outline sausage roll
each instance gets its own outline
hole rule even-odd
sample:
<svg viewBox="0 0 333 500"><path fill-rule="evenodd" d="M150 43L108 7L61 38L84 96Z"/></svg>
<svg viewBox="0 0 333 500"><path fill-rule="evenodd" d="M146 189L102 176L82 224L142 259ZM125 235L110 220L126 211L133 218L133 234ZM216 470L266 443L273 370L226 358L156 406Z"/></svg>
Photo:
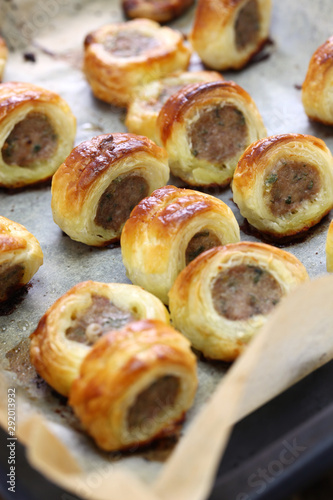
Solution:
<svg viewBox="0 0 333 500"><path fill-rule="evenodd" d="M122 5L125 15L130 18L147 18L162 23L171 21L175 19L185 12L188 8L194 4L194 0L126 0L122 0Z"/></svg>
<svg viewBox="0 0 333 500"><path fill-rule="evenodd" d="M317 49L311 58L305 80L302 86L302 100L305 112L312 119L323 123L327 125L333 125L333 97L332 93L333 77L333 36Z"/></svg>
<svg viewBox="0 0 333 500"><path fill-rule="evenodd" d="M66 102L57 94L29 83L12 82L0 84L0 186L11 188L16 188L46 180L50 178L72 149L76 131L76 120Z"/></svg>
<svg viewBox="0 0 333 500"><path fill-rule="evenodd" d="M268 39L271 15L271 0L199 0L190 40L194 49L207 67L219 70L234 69L240 69L246 65L253 56L258 52Z"/></svg>
<svg viewBox="0 0 333 500"><path fill-rule="evenodd" d="M263 243L241 242L211 249L200 255L180 273L169 293L169 306L173 325L187 337L195 348L199 350L208 358L231 361L241 354L248 343L264 324L269 314L282 297L299 284L309 278L302 263L290 253Z"/></svg>
<svg viewBox="0 0 333 500"><path fill-rule="evenodd" d="M95 96L103 101L120 106L127 106L137 92L138 88L153 80L158 79L174 71L187 69L192 51L184 42L182 35L178 32L168 27L162 27L153 21L146 19L137 19L124 23L107 25L88 35L85 40L84 71Z"/></svg>
<svg viewBox="0 0 333 500"><path fill-rule="evenodd" d="M169 169L166 151L144 137L128 134L117 133L112 135L102 135L82 143L74 149L55 174L52 181L52 208L54 220L64 232L74 240L93 246L104 246L119 240L122 228L135 205L154 190L166 184L169 177Z"/></svg>
<svg viewBox="0 0 333 500"><path fill-rule="evenodd" d="M2 81L4 70L8 55L8 51L7 46L3 38L1 36L0 39L0 82Z"/></svg>
<svg viewBox="0 0 333 500"><path fill-rule="evenodd" d="M180 189L173 186L166 186L157 190L148 198L139 203L124 226L121 238L121 246L123 262L126 268L129 279L134 283L141 286L158 297L166 304L168 303L168 292L180 271L199 254L208 249L223 244L238 242L240 238L239 226L232 211L224 202L210 195L187 189Z"/></svg>
<svg viewBox="0 0 333 500"><path fill-rule="evenodd" d="M23 226L4 217L0 216L0 303L6 300L19 288L28 283L43 263L43 254L38 240Z"/></svg>
<svg viewBox="0 0 333 500"><path fill-rule="evenodd" d="M332 273L333 271L333 219L330 223L327 234L326 243L326 267L328 272Z"/></svg>
<svg viewBox="0 0 333 500"><path fill-rule="evenodd" d="M190 344L186 338L169 326L157 320L142 320L130 324L119 331L112 331L98 341L82 363L79 376L74 382L71 388L69 402L85 429L102 449L109 451L121 450L147 443L160 436L174 433L174 424L184 419L185 412L192 406L197 386L196 359L190 348Z"/></svg>
<svg viewBox="0 0 333 500"><path fill-rule="evenodd" d="M36 330L30 335L31 341L30 351L31 361L37 371L46 381L52 387L62 395L67 396L74 379L78 376L81 363L98 339L110 330L119 330L130 322L142 319L157 319L169 324L169 318L167 310L157 298L138 287L132 285L113 283L103 283L88 281L77 284L55 302L48 310L40 320Z"/></svg>
<svg viewBox="0 0 333 500"><path fill-rule="evenodd" d="M234 201L238 206L242 216L246 218L251 225L263 232L277 238L294 235L308 229L320 221L333 207L333 159L331 153L322 140L308 135L294 134L286 134L266 138L251 145L241 158L235 172L232 187Z"/></svg>
<svg viewBox="0 0 333 500"><path fill-rule="evenodd" d="M166 77L160 80L156 80L141 88L137 95L129 106L126 119L126 126L130 132L146 136L153 140L154 142L159 143L160 139L157 130L157 120L159 112L169 97L187 85L199 82L206 82L219 80L223 80L222 75L216 72L208 71L199 71L195 72L179 72Z"/></svg>
<svg viewBox="0 0 333 500"><path fill-rule="evenodd" d="M235 83L230 81L214 81L216 82L194 84L184 88L169 98L159 113L157 124L160 134L161 142L168 151L171 172L189 184L195 186L208 186L215 185L224 186L230 183L239 157L250 144L266 135L266 130L256 105L248 93Z"/></svg>

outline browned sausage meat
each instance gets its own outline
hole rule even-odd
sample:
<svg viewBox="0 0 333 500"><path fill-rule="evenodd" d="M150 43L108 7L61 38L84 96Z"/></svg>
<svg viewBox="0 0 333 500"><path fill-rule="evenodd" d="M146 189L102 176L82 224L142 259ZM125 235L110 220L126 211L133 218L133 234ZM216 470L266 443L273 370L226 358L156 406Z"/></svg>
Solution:
<svg viewBox="0 0 333 500"><path fill-rule="evenodd" d="M260 22L259 8L258 5L257 0L249 0L239 12L236 20L235 27L235 31L236 47L240 50L246 48L247 45L254 43L259 34Z"/></svg>
<svg viewBox="0 0 333 500"><path fill-rule="evenodd" d="M187 247L186 252L186 266L199 255L205 251L211 248L221 245L221 242L217 236L213 233L207 230L208 231L202 231L195 234L190 241Z"/></svg>

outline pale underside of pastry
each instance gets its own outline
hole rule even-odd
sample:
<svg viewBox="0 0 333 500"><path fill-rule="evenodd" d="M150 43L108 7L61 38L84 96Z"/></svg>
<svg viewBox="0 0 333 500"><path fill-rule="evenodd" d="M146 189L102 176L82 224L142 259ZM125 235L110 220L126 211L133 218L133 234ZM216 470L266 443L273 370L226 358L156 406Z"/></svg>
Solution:
<svg viewBox="0 0 333 500"><path fill-rule="evenodd" d="M241 354L255 334L260 330L270 313L283 297L299 284L309 279L306 270L298 259L288 252L263 243L241 242L211 249L201 254L180 273L169 293L169 307L173 325L189 339L193 346L209 358L231 361Z"/></svg>
<svg viewBox="0 0 333 500"><path fill-rule="evenodd" d="M326 245L325 249L326 253L326 267L328 272L332 273L333 271L333 221L331 221L328 230L326 240Z"/></svg>
<svg viewBox="0 0 333 500"><path fill-rule="evenodd" d="M84 46L84 72L95 96L104 101L119 106L128 106L137 93L139 88L154 80L159 79L177 70L185 70L188 66L191 55L191 48L185 43L181 33L168 27L162 27L156 22L146 19L136 19L125 23L114 24L105 26L87 35Z"/></svg>
<svg viewBox="0 0 333 500"><path fill-rule="evenodd" d="M8 55L8 51L7 46L4 39L1 36L0 38L0 82L2 81L6 63L7 61Z"/></svg>
<svg viewBox="0 0 333 500"><path fill-rule="evenodd" d="M93 246L104 246L119 240L123 226L135 206L145 197L158 188L165 185L169 178L169 169L166 151L153 143L148 138L131 134L116 133L98 136L77 146L68 157L55 174L52 181L52 200L51 204L54 220L64 232L74 240Z"/></svg>
<svg viewBox="0 0 333 500"><path fill-rule="evenodd" d="M43 253L40 245L37 239L23 226L4 217L0 216L0 302L4 301L11 297L14 292L29 282L43 262Z"/></svg>
<svg viewBox="0 0 333 500"><path fill-rule="evenodd" d="M53 92L29 83L8 82L0 85L0 185L9 188L16 188L41 182L50 179L54 173L72 149L76 132L76 120L67 103L58 95Z"/></svg>
<svg viewBox="0 0 333 500"><path fill-rule="evenodd" d="M69 402L85 429L102 449L109 451L127 449L148 443L154 439L174 432L174 424L183 420L185 413L192 405L197 386L196 359L190 348L188 340L173 328L159 321L146 320L132 323L120 331L109 333L96 344L82 363L79 377L72 385Z"/></svg>
<svg viewBox="0 0 333 500"><path fill-rule="evenodd" d="M333 207L333 158L328 148L322 140L312 136L299 134L285 134L266 138L249 146L240 160L235 171L232 185L233 197L241 213L252 226L264 233L277 238L290 237L308 229L319 222Z"/></svg>
<svg viewBox="0 0 333 500"><path fill-rule="evenodd" d="M31 335L31 344L30 349L31 361L40 375L45 379L47 383L64 396L68 396L71 385L78 375L83 360L100 337L104 335L110 330L116 330L120 329L129 323L141 319L157 319L165 323L169 323L169 316L165 307L157 298L140 288L133 285L114 283L103 283L88 281L77 284L56 301L46 312L39 322L37 329Z"/></svg>
<svg viewBox="0 0 333 500"><path fill-rule="evenodd" d="M121 246L123 262L130 280L159 297L164 303L168 304L168 293L178 274L189 262L206 249L223 244L239 241L240 235L239 226L231 209L222 201L210 195L186 189L180 189L173 186L166 186L153 192L151 196L145 199L134 209L123 230L121 238Z"/></svg>

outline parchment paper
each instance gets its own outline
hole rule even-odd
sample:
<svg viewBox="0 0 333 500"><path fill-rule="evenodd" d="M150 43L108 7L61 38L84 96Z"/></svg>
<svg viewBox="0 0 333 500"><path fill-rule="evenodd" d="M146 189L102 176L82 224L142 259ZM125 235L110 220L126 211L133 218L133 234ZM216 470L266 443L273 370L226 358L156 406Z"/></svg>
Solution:
<svg viewBox="0 0 333 500"><path fill-rule="evenodd" d="M27 345L26 340L48 307L74 284L87 279L115 282L128 282L122 262L120 248L95 249L72 241L63 235L53 221L50 206L50 185L16 192L0 191L0 214L22 224L39 239L44 253L44 264L33 279L28 292L9 315L0 316L0 361L3 395L0 405L6 400L6 387L16 385L19 394L17 434L26 445L29 460L49 478L80 496L95 499L157 498L203 499L207 496L219 457L227 441L232 424L332 357L332 347L329 333L332 328L331 298L332 279L327 277L306 286L278 307L268 324L242 357L232 366L199 360L199 389L194 406L189 413L177 447L167 442L164 449L145 450L129 455L104 453L98 450L80 428L64 401L38 380L28 366L18 382L14 371L9 371L8 351L19 359ZM22 0L2 3L0 7L0 29L12 48L3 81L20 80L35 83L55 91L67 100L78 120L76 144L101 133L124 131L124 110L115 108L93 98L90 89L81 72L82 42L87 33L101 25L124 19L118 1ZM316 48L331 35L331 1L279 0L274 3L271 27L271 44L264 49L265 57L240 72L223 73L225 77L234 80L250 93L262 114L269 135L288 132L308 133L322 138L333 151L333 129L309 122L302 108L299 88L304 79L310 57ZM331 214L301 241L285 247L304 263L312 279L325 274L325 241ZM231 201L232 193L228 190L212 192L232 208L242 228L241 240L257 240L256 236L247 232L237 208ZM171 25L189 33L193 17L193 9ZM199 58L193 54L191 69L201 69ZM1 424L6 428L6 406L0 412ZM33 54L37 62L25 61L23 54ZM168 462L162 462L169 453Z"/></svg>

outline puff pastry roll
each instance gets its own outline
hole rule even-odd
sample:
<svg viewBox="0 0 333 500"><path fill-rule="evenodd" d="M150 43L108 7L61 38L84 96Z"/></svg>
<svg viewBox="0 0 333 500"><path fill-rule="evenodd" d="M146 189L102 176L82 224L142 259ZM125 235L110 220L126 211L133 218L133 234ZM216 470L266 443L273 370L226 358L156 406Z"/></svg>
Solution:
<svg viewBox="0 0 333 500"><path fill-rule="evenodd" d="M271 14L271 0L199 0L190 40L194 49L207 67L219 70L232 69L242 69L249 61L261 48L265 43L269 34Z"/></svg>
<svg viewBox="0 0 333 500"><path fill-rule="evenodd" d="M55 302L48 310L40 320L36 330L30 336L31 340L30 351L31 361L37 371L46 381L52 387L62 395L67 396L74 379L78 376L81 363L98 339L110 330L118 330L131 322L141 319L156 319L169 324L169 316L165 307L157 298L140 288L133 285L114 283L103 283L88 281L77 284Z"/></svg>
<svg viewBox="0 0 333 500"><path fill-rule="evenodd" d="M85 39L84 72L95 96L103 101L120 106L127 106L137 92L139 87L144 85L153 80L158 79L174 71L186 69L189 63L191 52L190 46L185 45L182 34L168 27L162 27L156 22L146 19L137 19L124 23L114 24L105 26L89 34Z"/></svg>
<svg viewBox="0 0 333 500"><path fill-rule="evenodd" d="M175 19L185 12L188 8L194 4L194 0L152 0L122 0L122 7L127 17L132 18L147 18L162 23L171 21Z"/></svg>
<svg viewBox="0 0 333 500"><path fill-rule="evenodd" d="M54 176L52 182L52 200L51 204L54 220L64 232L74 240L93 246L104 246L119 240L122 228L135 205L157 188L165 185L169 178L169 169L166 151L144 137L128 134L118 133L98 136L77 146L60 167Z"/></svg>
<svg viewBox="0 0 333 500"><path fill-rule="evenodd" d="M192 406L197 386L196 359L190 348L190 344L186 338L169 326L157 320L143 320L132 323L120 331L112 331L98 341L81 365L80 376L74 381L70 393L69 403L81 421L85 430L93 437L99 447L108 451L120 450L145 444L160 436L174 433L174 424L184 419L185 412Z"/></svg>
<svg viewBox="0 0 333 500"><path fill-rule="evenodd" d="M266 130L259 112L254 102L248 93L235 83L230 81L217 81L206 83L200 83L187 86L170 97L161 110L157 121L161 142L168 151L171 172L189 184L195 186L209 186L213 185L224 186L230 183L239 157L250 144L266 135Z"/></svg>
<svg viewBox="0 0 333 500"><path fill-rule="evenodd" d="M137 95L131 103L128 108L126 119L126 126L130 132L140 134L148 137L156 143L160 142L159 134L157 130L157 120L159 112L169 97L187 85L200 82L207 82L219 80L223 80L221 73L210 71L198 71L196 72L178 72L159 80L154 81L141 88Z"/></svg>
<svg viewBox="0 0 333 500"><path fill-rule="evenodd" d="M0 39L0 83L2 80L4 71L8 55L8 51L7 46L3 38L1 36Z"/></svg>
<svg viewBox="0 0 333 500"><path fill-rule="evenodd" d="M43 263L43 255L42 250L38 241L25 227L0 215L0 302L7 300L16 290L28 283Z"/></svg>
<svg viewBox="0 0 333 500"><path fill-rule="evenodd" d="M331 221L328 230L326 240L326 249L325 247L326 253L326 267L328 272L332 273L333 271L333 221Z"/></svg>
<svg viewBox="0 0 333 500"><path fill-rule="evenodd" d="M247 219L249 223L260 231L277 238L293 235L305 231L320 221L333 207L333 158L328 148L322 140L312 136L299 134L286 134L266 138L251 145L241 158L236 169L232 185L233 197L243 217Z"/></svg>
<svg viewBox="0 0 333 500"><path fill-rule="evenodd" d="M315 51L311 58L305 80L302 86L302 100L305 112L312 119L323 123L327 125L333 125L333 97L332 93L333 79L333 35Z"/></svg>
<svg viewBox="0 0 333 500"><path fill-rule="evenodd" d="M301 262L291 254L275 247L261 243L241 242L211 249L200 255L180 273L169 293L169 306L173 325L187 337L195 348L199 350L208 358L231 361L241 354L254 335L260 330L268 316L280 299L299 284L309 279L306 270Z"/></svg>
<svg viewBox="0 0 333 500"><path fill-rule="evenodd" d="M180 189L173 186L166 186L157 190L149 197L138 204L125 224L121 238L121 246L123 262L126 268L129 279L134 283L141 286L158 297L166 304L168 303L168 293L177 276L182 269L198 255L207 249L224 244L238 242L240 238L239 226L232 211L224 202L210 195L187 189Z"/></svg>
<svg viewBox="0 0 333 500"><path fill-rule="evenodd" d="M76 131L76 120L66 102L58 94L29 83L11 82L0 84L0 187L15 188L44 181L50 178L72 149Z"/></svg>

